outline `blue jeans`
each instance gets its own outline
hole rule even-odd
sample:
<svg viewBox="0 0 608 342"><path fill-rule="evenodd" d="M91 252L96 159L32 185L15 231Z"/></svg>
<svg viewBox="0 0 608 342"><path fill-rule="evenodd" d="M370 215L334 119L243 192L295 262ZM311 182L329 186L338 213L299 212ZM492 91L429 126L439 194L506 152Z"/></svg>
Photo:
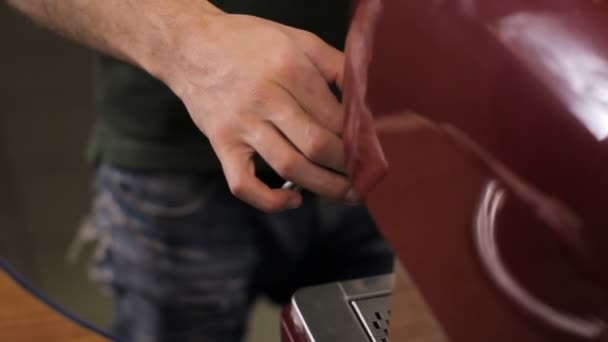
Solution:
<svg viewBox="0 0 608 342"><path fill-rule="evenodd" d="M265 214L236 199L230 192L221 174L210 175L191 172L134 172L102 164L97 170L93 224L98 240L98 249L93 259L91 270L92 277L112 291L114 307L114 332L129 341L219 341L224 342L241 341L250 307L256 296L264 295L279 303L286 303L296 289L309 285L392 272L392 254L376 229L365 208L348 206L324 200L306 192L301 208L277 214ZM266 182L280 181L269 174Z"/></svg>

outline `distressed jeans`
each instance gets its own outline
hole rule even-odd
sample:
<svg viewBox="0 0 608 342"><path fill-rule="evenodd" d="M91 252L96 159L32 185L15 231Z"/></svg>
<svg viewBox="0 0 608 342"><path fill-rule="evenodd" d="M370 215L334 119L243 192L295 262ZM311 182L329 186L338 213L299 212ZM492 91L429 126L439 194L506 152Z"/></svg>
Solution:
<svg viewBox="0 0 608 342"><path fill-rule="evenodd" d="M265 214L247 205L231 194L221 174L207 174L191 172L136 172L101 164L96 171L94 204L92 224L99 245L91 264L91 276L111 291L113 300L113 333L130 342L181 341L211 341L234 342L242 340L251 304L259 296L265 296L278 303L286 303L297 288L310 285L392 272L392 255L364 207L346 206L305 193L302 208L275 214ZM268 174L264 181L276 184L280 180Z"/></svg>

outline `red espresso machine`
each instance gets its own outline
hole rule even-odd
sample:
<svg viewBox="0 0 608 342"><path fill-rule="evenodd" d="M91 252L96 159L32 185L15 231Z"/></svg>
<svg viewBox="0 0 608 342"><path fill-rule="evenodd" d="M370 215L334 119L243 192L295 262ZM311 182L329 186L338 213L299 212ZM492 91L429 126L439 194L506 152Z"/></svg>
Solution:
<svg viewBox="0 0 608 342"><path fill-rule="evenodd" d="M474 342L581 341L608 341L608 65L608 3L602 0L361 0L355 5L347 42L344 98L346 111L345 132L348 168L354 183L395 252L398 264L394 275L319 286L300 290L282 316L283 342L432 341Z"/></svg>

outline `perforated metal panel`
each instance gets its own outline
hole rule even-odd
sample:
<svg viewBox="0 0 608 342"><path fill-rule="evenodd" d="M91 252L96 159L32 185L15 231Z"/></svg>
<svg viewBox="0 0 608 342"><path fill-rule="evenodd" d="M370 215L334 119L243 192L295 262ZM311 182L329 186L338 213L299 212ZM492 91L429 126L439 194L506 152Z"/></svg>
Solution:
<svg viewBox="0 0 608 342"><path fill-rule="evenodd" d="M356 300L352 301L351 304L357 314L370 338L370 341L377 342L388 342L388 329L390 322L390 296L377 296L379 297L374 297Z"/></svg>
<svg viewBox="0 0 608 342"><path fill-rule="evenodd" d="M298 334L304 334L306 342L388 342L387 336L390 312L389 308L392 279L392 275L387 275L320 285L301 289L297 291L292 300L292 313L288 318L293 320L293 325L301 328Z"/></svg>

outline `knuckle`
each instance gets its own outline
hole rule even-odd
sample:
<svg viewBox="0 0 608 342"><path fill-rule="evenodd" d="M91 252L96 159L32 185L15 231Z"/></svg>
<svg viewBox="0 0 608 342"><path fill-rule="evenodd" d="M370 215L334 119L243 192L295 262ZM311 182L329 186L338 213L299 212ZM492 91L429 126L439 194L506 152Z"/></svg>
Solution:
<svg viewBox="0 0 608 342"><path fill-rule="evenodd" d="M294 77L296 72L297 66L296 67L297 60L297 56L291 48L284 48L277 53L277 57L274 65L275 71L279 77L284 78L290 79Z"/></svg>
<svg viewBox="0 0 608 342"><path fill-rule="evenodd" d="M290 156L288 157L282 158L278 160L275 167L275 171L282 177L287 179L291 177L296 169L297 159L298 158Z"/></svg>
<svg viewBox="0 0 608 342"><path fill-rule="evenodd" d="M241 135L243 141L252 146L256 146L263 145L266 139L267 134L267 130L265 128L261 123L257 121L252 120L243 122L243 131Z"/></svg>
<svg viewBox="0 0 608 342"><path fill-rule="evenodd" d="M275 200L271 200L262 204L260 207L261 210L267 213L277 213L283 210L284 208L284 204L280 201Z"/></svg>
<svg viewBox="0 0 608 342"><path fill-rule="evenodd" d="M306 157L314 161L318 161L323 158L325 147L327 143L325 139L321 137L317 134L314 134L307 139L307 142L303 148L303 152Z"/></svg>
<svg viewBox="0 0 608 342"><path fill-rule="evenodd" d="M309 47L312 53L319 53L325 50L326 46L326 44L316 35L310 32L306 32L305 37L305 38L308 42Z"/></svg>
<svg viewBox="0 0 608 342"><path fill-rule="evenodd" d="M350 189L351 186L349 181L343 176L325 170L323 174L319 174L318 188L315 189L315 191L327 198L334 200L343 200Z"/></svg>
<svg viewBox="0 0 608 342"><path fill-rule="evenodd" d="M253 84L250 91L250 103L256 108L263 108L268 105L272 101L274 96L273 92L269 90L267 84L264 82L260 81ZM248 100L246 106L249 107L249 102ZM244 108L245 110L252 108Z"/></svg>
<svg viewBox="0 0 608 342"><path fill-rule="evenodd" d="M247 191L247 185L246 178L241 175L237 174L229 178L228 181L229 188L232 194L237 197L240 198L244 197Z"/></svg>
<svg viewBox="0 0 608 342"><path fill-rule="evenodd" d="M268 117L275 125L282 126L287 124L296 120L299 114L298 110L292 106L287 106L279 104L274 107L274 110L269 113Z"/></svg>
<svg viewBox="0 0 608 342"><path fill-rule="evenodd" d="M302 30L300 33L300 38L307 50L309 54L316 55L323 55L327 48L327 45L320 37L313 33L308 31Z"/></svg>
<svg viewBox="0 0 608 342"><path fill-rule="evenodd" d="M230 128L226 125L216 125L206 130L205 134L208 140L213 144L221 144L233 134Z"/></svg>
<svg viewBox="0 0 608 342"><path fill-rule="evenodd" d="M315 43L321 40L318 36L310 31L302 29L296 29L295 33L300 41L303 42L310 44Z"/></svg>
<svg viewBox="0 0 608 342"><path fill-rule="evenodd" d="M346 195L350 188L348 184L345 182L337 182L330 187L328 189L327 197L334 200L344 200Z"/></svg>

